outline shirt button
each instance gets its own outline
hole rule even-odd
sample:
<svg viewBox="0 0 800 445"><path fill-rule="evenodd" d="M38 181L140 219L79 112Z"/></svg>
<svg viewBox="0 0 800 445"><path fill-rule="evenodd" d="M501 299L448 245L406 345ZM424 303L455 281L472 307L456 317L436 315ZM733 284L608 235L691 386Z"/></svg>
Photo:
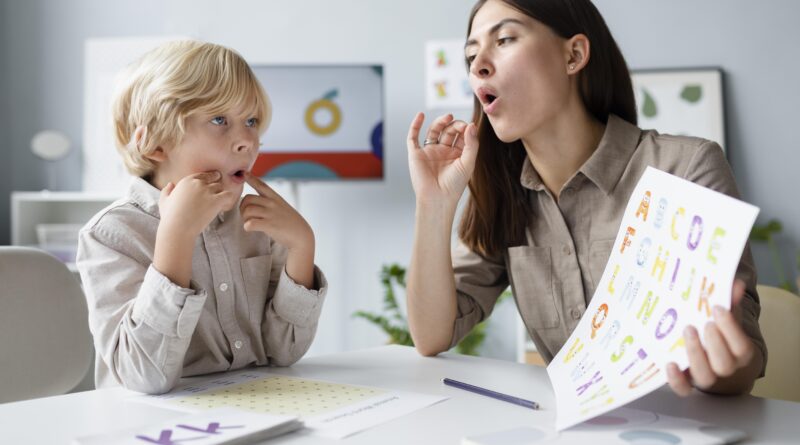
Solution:
<svg viewBox="0 0 800 445"><path fill-rule="evenodd" d="M582 315L580 310L576 308L571 310L571 314L572 318L576 320L580 319L581 315Z"/></svg>
<svg viewBox="0 0 800 445"><path fill-rule="evenodd" d="M221 283L219 287L220 291L222 291L224 292L228 290L228 284L226 283Z"/></svg>
<svg viewBox="0 0 800 445"><path fill-rule="evenodd" d="M237 349L241 349L243 342L240 340L238 340L234 342L234 347Z"/></svg>
<svg viewBox="0 0 800 445"><path fill-rule="evenodd" d="M570 255L571 251L570 247L568 246L564 246L563 249L563 253L566 255Z"/></svg>

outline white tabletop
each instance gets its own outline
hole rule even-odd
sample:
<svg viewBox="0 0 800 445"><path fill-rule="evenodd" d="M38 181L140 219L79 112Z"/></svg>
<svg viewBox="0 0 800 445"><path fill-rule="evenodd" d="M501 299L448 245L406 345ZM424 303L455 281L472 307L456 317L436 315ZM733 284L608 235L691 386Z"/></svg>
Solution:
<svg viewBox="0 0 800 445"><path fill-rule="evenodd" d="M341 440L293 434L270 440L269 444L334 443L341 444L459 444L461 437L527 425L553 427L555 418L554 397L544 368L504 361L447 354L432 358L421 357L412 347L386 346L377 348L303 359L290 368L269 368L275 374L448 396L447 400ZM68 444L73 437L95 434L160 422L183 414L129 400L134 393L118 388L113 388L5 404L0 404L0 444ZM631 407L679 417L685 417L746 431L751 439L744 443L798 443L800 439L800 404L752 397L717 397L698 394L682 400L664 388L632 403ZM440 381L444 376L536 401L543 407L539 412L443 385Z"/></svg>

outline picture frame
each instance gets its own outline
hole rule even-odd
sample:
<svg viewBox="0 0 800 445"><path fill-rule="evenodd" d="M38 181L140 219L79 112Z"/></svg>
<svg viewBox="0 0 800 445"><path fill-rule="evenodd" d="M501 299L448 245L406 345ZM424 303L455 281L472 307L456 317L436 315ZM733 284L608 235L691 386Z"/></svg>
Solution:
<svg viewBox="0 0 800 445"><path fill-rule="evenodd" d="M637 108L638 126L644 129L654 129L663 134L668 134L700 137L717 142L725 152L726 138L723 86L723 70L718 67L700 67L696 68L638 69L630 71Z"/></svg>

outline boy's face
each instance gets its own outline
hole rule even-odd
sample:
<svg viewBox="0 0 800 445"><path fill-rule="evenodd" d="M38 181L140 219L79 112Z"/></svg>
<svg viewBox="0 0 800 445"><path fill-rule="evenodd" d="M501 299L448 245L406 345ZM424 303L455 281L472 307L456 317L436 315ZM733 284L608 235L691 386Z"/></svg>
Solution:
<svg viewBox="0 0 800 445"><path fill-rule="evenodd" d="M221 173L223 186L237 195L241 195L245 178L244 173L251 170L258 154L259 138L258 123L251 108L237 107L225 113L219 114L195 113L186 118L184 135L180 143L173 147L165 149L161 155L163 159L159 162L154 177L154 185L160 189L170 182L177 184L183 177L198 173L216 171Z"/></svg>

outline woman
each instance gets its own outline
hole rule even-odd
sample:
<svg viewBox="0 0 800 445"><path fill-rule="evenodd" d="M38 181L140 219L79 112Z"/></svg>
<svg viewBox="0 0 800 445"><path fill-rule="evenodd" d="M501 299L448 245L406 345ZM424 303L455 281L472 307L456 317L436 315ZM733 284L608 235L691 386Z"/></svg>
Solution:
<svg viewBox="0 0 800 445"><path fill-rule="evenodd" d="M410 173L417 200L415 239L408 280L409 323L416 347L423 355L433 355L451 348L477 323L489 316L499 294L510 284L526 327L540 353L548 362L563 345L582 316L602 274L626 204L644 169L649 165L729 195L738 196L733 176L718 144L696 138L667 136L637 128L635 103L627 65L599 12L589 0L480 0L472 10L465 49L470 82L475 95L474 123L467 124L445 114L432 122L421 147L418 138L425 117L419 113L412 122L408 138ZM691 367L683 374L674 363L666 367L669 384L679 395L689 395L693 386L707 392L733 394L748 392L766 365L766 348L757 323L760 307L755 289L756 277L750 253L746 247L733 285L733 311L717 311L705 331L708 346L703 348L693 327L684 332ZM459 225L459 245L451 258L451 231L457 204L468 183L471 193Z"/></svg>

